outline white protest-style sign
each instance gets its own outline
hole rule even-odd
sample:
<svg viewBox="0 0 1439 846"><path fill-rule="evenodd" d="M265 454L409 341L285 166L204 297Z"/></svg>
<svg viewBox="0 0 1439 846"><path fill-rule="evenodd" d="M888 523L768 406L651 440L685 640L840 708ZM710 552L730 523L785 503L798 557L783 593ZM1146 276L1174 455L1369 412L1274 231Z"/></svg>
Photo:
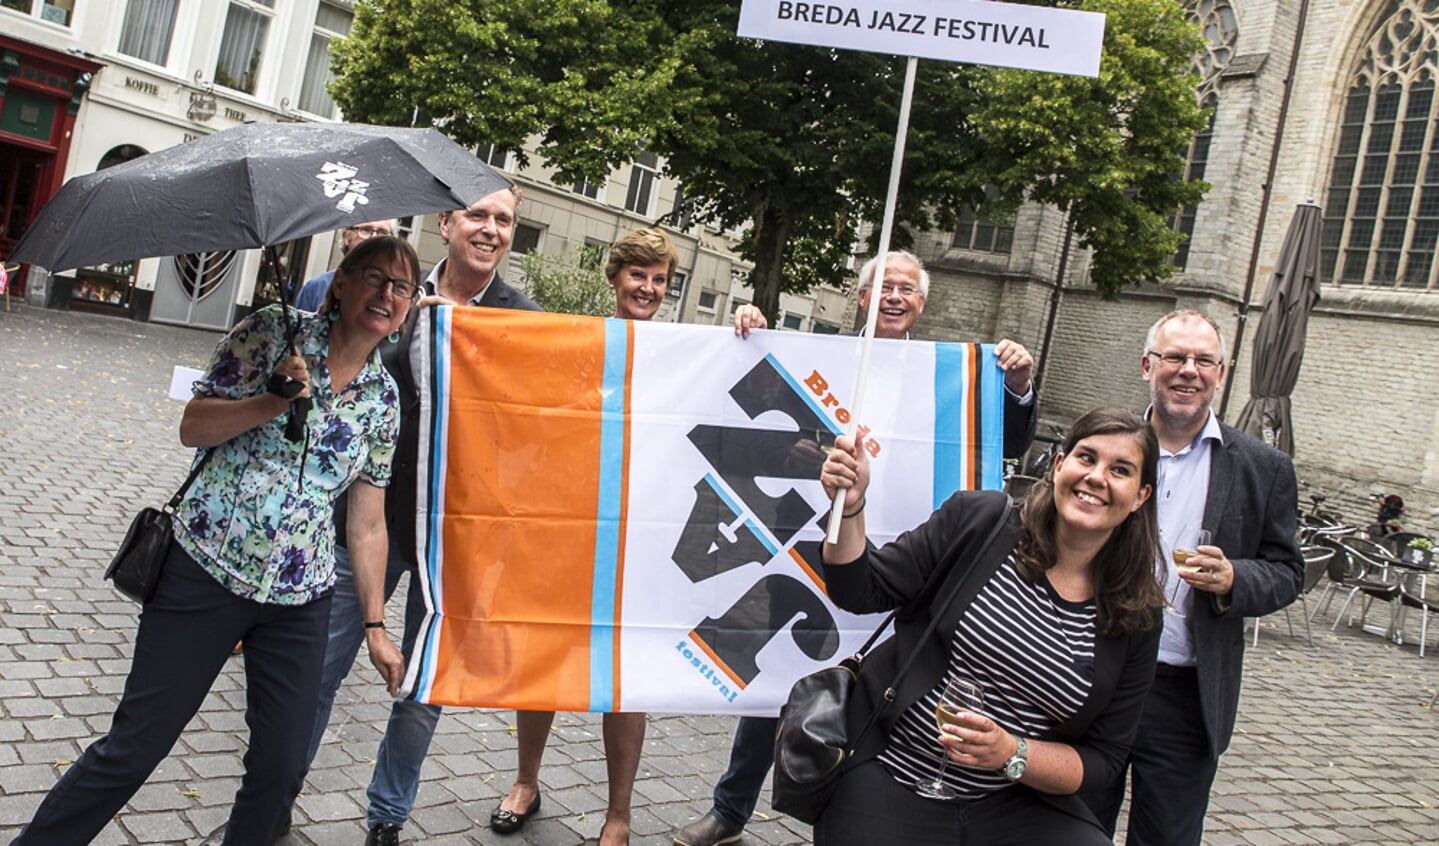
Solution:
<svg viewBox="0 0 1439 846"><path fill-rule="evenodd" d="M893 0L883 5L871 2L831 3L805 3L792 0L743 0L737 34L743 37L908 56L877 254L875 286L881 285L890 245L918 57L1092 76L1098 76L1105 17L1101 14L977 0ZM853 392L853 413L856 421L864 414L871 346L877 324L878 308L868 311L858 375ZM827 537L830 544L838 542L843 496L838 492L832 501ZM850 425L849 434L854 435L856 423Z"/></svg>
<svg viewBox="0 0 1439 846"><path fill-rule="evenodd" d="M737 34L759 39L1093 77L1098 76L1105 19L1100 13L978 0L902 0L813 3L790 0L744 0Z"/></svg>

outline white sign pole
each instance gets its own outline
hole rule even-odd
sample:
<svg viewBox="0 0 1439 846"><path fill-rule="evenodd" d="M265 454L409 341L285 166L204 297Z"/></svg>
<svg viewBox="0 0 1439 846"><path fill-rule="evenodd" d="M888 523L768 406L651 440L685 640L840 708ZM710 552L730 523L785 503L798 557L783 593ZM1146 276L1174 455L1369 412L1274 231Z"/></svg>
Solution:
<svg viewBox="0 0 1439 846"><path fill-rule="evenodd" d="M877 325L877 317L891 238L914 86L918 59L912 55L907 61L894 148L875 267L869 283L870 295L858 373L852 397L852 414L847 435L852 439L858 430L859 420L866 390L872 344ZM833 544L838 542L843 509L844 491L836 493L832 506L827 533L828 542Z"/></svg>

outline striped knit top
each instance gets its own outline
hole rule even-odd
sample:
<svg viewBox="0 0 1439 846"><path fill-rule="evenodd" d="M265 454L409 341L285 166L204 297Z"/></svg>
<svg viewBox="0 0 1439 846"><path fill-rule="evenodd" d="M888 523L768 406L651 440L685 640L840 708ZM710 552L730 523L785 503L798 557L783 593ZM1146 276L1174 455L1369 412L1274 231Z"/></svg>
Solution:
<svg viewBox="0 0 1439 846"><path fill-rule="evenodd" d="M1015 571L1013 554L980 591L959 621L951 647L948 675L900 716L879 759L901 783L912 786L917 778L932 778L940 766L942 749L934 713L949 676L966 677L983 687L984 713L1013 735L1035 738L1075 715L1088 697L1093 678L1097 607L1093 601L1069 602L1058 595L1045 578L1036 584L1025 583ZM949 762L944 780L962 798L976 798L1010 785L1001 771L969 768Z"/></svg>

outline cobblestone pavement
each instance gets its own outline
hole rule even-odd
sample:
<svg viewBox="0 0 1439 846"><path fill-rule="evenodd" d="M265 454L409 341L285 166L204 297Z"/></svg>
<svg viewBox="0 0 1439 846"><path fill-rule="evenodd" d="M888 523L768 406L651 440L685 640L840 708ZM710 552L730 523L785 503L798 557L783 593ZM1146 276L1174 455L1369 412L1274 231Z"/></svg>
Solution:
<svg viewBox="0 0 1439 846"><path fill-rule="evenodd" d="M67 763L107 728L128 668L137 611L99 576L136 507L160 502L180 482L188 456L175 435L182 405L165 397L172 365L204 366L217 333L19 306L0 319L0 570L0 842L14 836ZM1412 614L1404 647L1344 626L1330 634L1338 604L1315 620L1314 647L1300 638L1289 637L1282 614L1262 621L1259 645L1250 651L1238 730L1214 791L1207 844L1439 843L1439 716L1424 707L1439 681L1439 650L1421 660L1417 650L1418 616ZM488 815L514 776L512 713L459 709L442 718L406 843L571 846L596 838L604 815L604 766L597 716L560 715L543 770L544 812L519 835L503 838L488 831ZM223 820L239 780L244 746L242 659L235 658L172 753L96 844L192 844ZM364 791L388 708L377 674L366 665L342 689L329 733L297 807L295 844L363 844ZM669 832L706 810L713 779L724 769L733 722L724 718L651 716L635 798L635 844L667 844ZM809 829L762 806L741 844L806 844Z"/></svg>

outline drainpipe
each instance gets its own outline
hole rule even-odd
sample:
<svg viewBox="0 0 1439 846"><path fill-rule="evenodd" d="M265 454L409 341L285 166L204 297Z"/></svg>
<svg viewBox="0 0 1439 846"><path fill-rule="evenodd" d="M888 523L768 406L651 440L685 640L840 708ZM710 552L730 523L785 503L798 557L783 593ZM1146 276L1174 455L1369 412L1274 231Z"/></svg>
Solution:
<svg viewBox="0 0 1439 846"><path fill-rule="evenodd" d="M1291 99L1293 82L1300 52L1310 0L1301 0L1291 55L1283 84L1283 91L1275 134L1261 196L1261 204L1246 279L1245 289L1240 304L1234 341L1231 346L1223 396L1218 416L1223 420L1228 405L1237 362L1247 322L1261 248L1261 243L1267 217L1276 169Z"/></svg>
<svg viewBox="0 0 1439 846"><path fill-rule="evenodd" d="M1051 295L1046 325L1040 351L1039 361L1032 379L1037 390L1042 383L1045 369L1048 361L1053 332L1057 321L1057 312L1060 304L1074 230L1067 212L1064 217L1065 233L1053 290Z"/></svg>

